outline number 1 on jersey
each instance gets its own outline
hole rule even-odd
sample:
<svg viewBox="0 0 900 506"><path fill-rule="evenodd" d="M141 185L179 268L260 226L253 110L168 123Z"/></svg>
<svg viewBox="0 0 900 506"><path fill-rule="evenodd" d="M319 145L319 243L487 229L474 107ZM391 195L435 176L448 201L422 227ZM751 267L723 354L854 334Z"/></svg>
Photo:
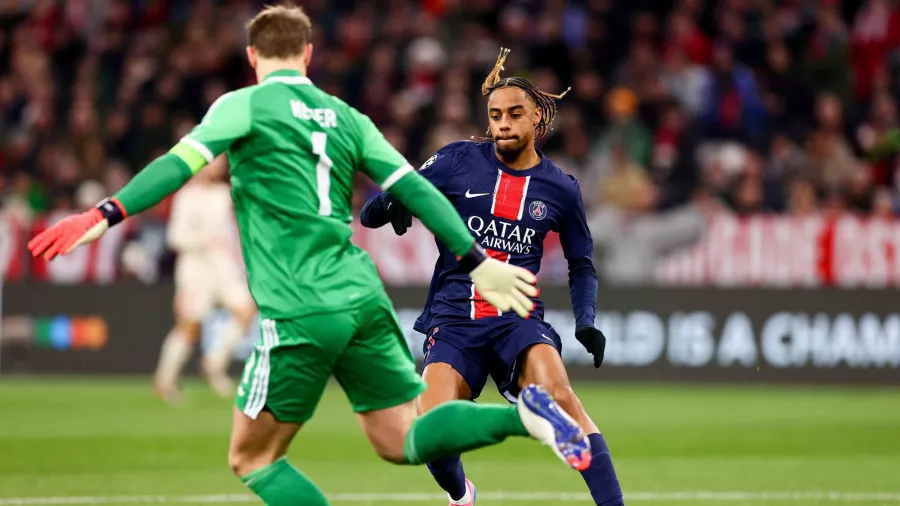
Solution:
<svg viewBox="0 0 900 506"><path fill-rule="evenodd" d="M323 132L313 132L311 136L312 149L314 154L319 156L316 169L317 192L319 200L319 207L318 214L321 216L329 216L332 212L332 206L330 198L330 173L333 163L326 153L327 133Z"/></svg>

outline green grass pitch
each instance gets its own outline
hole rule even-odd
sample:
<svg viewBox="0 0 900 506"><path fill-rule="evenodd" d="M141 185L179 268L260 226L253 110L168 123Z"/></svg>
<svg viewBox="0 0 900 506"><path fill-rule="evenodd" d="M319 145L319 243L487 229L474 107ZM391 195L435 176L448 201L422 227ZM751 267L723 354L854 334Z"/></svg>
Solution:
<svg viewBox="0 0 900 506"><path fill-rule="evenodd" d="M628 504L653 505L722 504L727 505L900 504L900 389L840 389L755 386L739 387L577 384L576 391L609 440ZM188 383L185 405L171 408L153 398L147 381L100 379L21 379L0 377L0 505L173 503L178 504L254 504L253 499L227 469L226 456L232 404L214 397L201 383ZM333 504L419 506L447 504L425 468L397 467L379 461L368 447L339 388L329 388L313 420L296 439L289 457L334 499ZM529 440L516 440L465 456L466 472L479 488L479 506L545 504L590 505L581 476L565 468L548 450ZM485 401L502 402L496 392L486 389Z"/></svg>

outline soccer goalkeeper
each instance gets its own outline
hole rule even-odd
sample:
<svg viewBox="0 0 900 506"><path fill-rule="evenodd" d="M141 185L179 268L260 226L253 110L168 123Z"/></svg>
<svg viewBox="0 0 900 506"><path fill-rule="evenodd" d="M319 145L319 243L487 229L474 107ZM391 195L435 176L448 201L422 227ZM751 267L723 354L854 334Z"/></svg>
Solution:
<svg viewBox="0 0 900 506"><path fill-rule="evenodd" d="M31 252L49 259L100 237L109 227L160 202L221 153L227 153L231 168L232 194L251 291L261 313L261 338L246 365L236 398L229 458L232 469L267 505L327 505L327 499L313 483L284 459L289 445L301 425L310 419L331 374L337 377L376 453L392 463L416 465L500 442L510 436L533 436L547 445L570 466L583 469L590 461L590 445L581 428L538 386L524 389L517 406L478 405L464 401L447 403L417 418L414 400L425 390L388 298L370 257L350 242L352 181L359 169L403 203L451 250L485 300L504 312L512 310L525 318L534 307L536 278L527 270L487 258L449 202L392 148L367 117L314 86L304 74L312 54L310 20L298 7L268 7L249 22L247 55L260 83L224 95L212 105L201 123L166 154L152 162L112 198L85 213L67 217L29 242Z"/></svg>

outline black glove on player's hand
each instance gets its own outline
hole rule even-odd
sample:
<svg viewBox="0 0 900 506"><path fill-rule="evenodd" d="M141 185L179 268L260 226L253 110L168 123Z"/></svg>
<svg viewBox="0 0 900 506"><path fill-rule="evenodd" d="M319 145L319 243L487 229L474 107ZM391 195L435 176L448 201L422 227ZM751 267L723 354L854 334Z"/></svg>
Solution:
<svg viewBox="0 0 900 506"><path fill-rule="evenodd" d="M580 326L576 328L575 334L576 338L594 358L594 364L595 368L599 368L602 364L604 358L606 343L606 338L600 330L590 326Z"/></svg>
<svg viewBox="0 0 900 506"><path fill-rule="evenodd" d="M389 216L390 222L396 234L400 236L406 233L408 229L412 224L412 212L404 206L400 201L387 193L384 198L384 207Z"/></svg>

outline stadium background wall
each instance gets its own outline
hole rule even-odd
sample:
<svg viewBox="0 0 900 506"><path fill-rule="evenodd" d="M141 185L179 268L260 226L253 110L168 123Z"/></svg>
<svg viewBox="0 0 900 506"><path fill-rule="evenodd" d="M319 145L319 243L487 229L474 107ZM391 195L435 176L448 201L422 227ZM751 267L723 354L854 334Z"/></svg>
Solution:
<svg viewBox="0 0 900 506"><path fill-rule="evenodd" d="M802 290L642 289L600 288L597 324L609 338L606 362L598 372L589 366L591 359L574 339L574 324L566 288L549 288L541 291L548 309L546 317L564 339L563 355L573 377L582 380L634 380L657 381L825 383L842 384L900 384L900 314L894 290L848 290L828 289ZM149 285L124 283L102 286L86 285L8 284L2 288L3 314L0 330L0 374L149 374L155 367L160 343L172 323L171 304L173 287L169 284ZM422 359L422 336L411 329L425 295L421 288L390 289L411 348L418 359ZM208 346L224 316L217 313L208 322L202 343ZM233 364L236 370L252 345L255 329L251 329Z"/></svg>

